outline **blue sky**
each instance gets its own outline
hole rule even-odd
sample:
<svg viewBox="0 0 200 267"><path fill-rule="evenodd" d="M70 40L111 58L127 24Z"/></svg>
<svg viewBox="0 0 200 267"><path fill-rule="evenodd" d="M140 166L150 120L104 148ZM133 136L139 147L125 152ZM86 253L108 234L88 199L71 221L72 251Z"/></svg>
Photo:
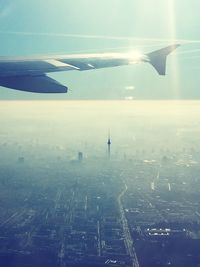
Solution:
<svg viewBox="0 0 200 267"><path fill-rule="evenodd" d="M200 29L199 31L200 19L199 15L200 5L200 0L71 0L47 0L43 1L37 0L0 0L0 32L1 36L0 51L1 56L67 53L83 51L125 51L131 48L140 49L146 53L172 43L169 39L182 39L199 41L195 43L185 44L173 55L169 57L166 77L159 77L148 64L87 72L67 72L50 75L72 88L69 94L63 95L43 96L15 91L0 87L0 99L34 99L39 98L43 99L100 98L117 98L122 99L129 96L139 99L149 99L200 98ZM101 38L84 38L84 35L101 36ZM83 37L68 37L67 34L77 34ZM148 39L157 38L161 41L143 40L143 38ZM117 39L111 37L128 37L124 39ZM133 40L127 38L142 38L140 40ZM135 90L126 90L131 87ZM111 38L103 38L104 35Z"/></svg>

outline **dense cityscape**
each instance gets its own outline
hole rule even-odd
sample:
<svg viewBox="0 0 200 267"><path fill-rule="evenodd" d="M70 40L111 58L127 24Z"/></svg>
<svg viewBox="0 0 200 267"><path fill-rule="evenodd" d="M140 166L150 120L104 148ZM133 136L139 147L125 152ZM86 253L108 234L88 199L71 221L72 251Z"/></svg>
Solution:
<svg viewBox="0 0 200 267"><path fill-rule="evenodd" d="M9 137L17 133L9 133L5 135L7 125L0 133L2 137L0 147L1 151L0 172L0 262L2 267L40 267L44 266L53 267L104 267L108 266L125 267L159 267L170 266L174 267L199 266L200 262L199 248L200 244L200 210L199 199L200 189L199 185L200 159L200 149L193 143L198 140L198 131L190 143L188 137L191 132L181 130L186 135L181 138L182 145L177 147L168 143L162 143L163 135L157 135L154 140L158 145L145 146L145 138L138 141L139 145L135 143L135 149L130 152L130 144L126 146L126 139L124 143L116 144L115 132L106 133L101 149L99 144L93 148L86 143L82 150L70 150L61 145L57 139L57 147L53 144L37 144L32 135L20 142ZM157 131L161 131L161 127L157 126ZM151 131L145 134L151 137ZM180 127L175 131L180 133Z"/></svg>

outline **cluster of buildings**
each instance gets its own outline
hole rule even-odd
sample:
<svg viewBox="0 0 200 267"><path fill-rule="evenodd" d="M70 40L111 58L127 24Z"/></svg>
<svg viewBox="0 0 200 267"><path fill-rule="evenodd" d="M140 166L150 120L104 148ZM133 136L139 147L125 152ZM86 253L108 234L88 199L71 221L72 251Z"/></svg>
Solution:
<svg viewBox="0 0 200 267"><path fill-rule="evenodd" d="M153 160L115 160L111 152L111 139L109 134L107 142L107 158L101 161L88 161L84 159L83 153L79 152L76 160L66 165L59 161L49 166L42 163L38 166L29 165L23 157L19 157L18 164L13 172L5 171L1 167L0 188L1 192L0 243L0 262L2 266L19 267L81 267L85 266L94 267L131 267L170 266L174 267L197 266L200 262L199 250L200 242L200 221L199 190L198 164L178 164L174 161L164 159L160 162Z"/></svg>

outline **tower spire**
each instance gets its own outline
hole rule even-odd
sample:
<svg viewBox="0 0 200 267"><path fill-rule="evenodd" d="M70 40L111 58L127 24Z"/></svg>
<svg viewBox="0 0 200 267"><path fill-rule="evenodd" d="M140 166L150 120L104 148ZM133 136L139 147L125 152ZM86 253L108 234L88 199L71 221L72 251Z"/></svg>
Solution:
<svg viewBox="0 0 200 267"><path fill-rule="evenodd" d="M111 154L111 141L110 130L109 128L108 135L108 139L107 143L108 147L108 158L110 158Z"/></svg>

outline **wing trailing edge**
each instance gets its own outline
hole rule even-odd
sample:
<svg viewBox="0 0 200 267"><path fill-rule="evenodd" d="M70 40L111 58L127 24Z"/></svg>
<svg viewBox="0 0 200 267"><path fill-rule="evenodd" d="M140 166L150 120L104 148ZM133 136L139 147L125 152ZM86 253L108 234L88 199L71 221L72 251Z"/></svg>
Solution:
<svg viewBox="0 0 200 267"><path fill-rule="evenodd" d="M68 88L59 83L55 80L43 74L44 75L34 76L29 75L21 76L16 76L0 77L0 86L4 86L5 87L23 91L25 91L37 93L66 93L68 90Z"/></svg>
<svg viewBox="0 0 200 267"><path fill-rule="evenodd" d="M165 75L166 73L166 66L167 56L177 48L181 45L180 44L176 44L155 51L148 54L147 53L148 61L154 68L155 68L159 75Z"/></svg>

